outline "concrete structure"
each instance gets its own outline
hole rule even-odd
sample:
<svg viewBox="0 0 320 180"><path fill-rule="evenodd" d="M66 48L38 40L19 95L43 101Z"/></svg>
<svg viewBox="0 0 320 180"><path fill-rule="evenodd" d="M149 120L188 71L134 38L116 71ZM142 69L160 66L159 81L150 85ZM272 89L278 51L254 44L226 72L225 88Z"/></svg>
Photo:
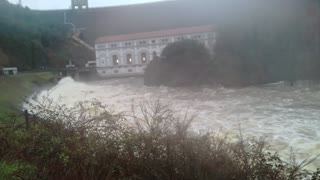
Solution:
<svg viewBox="0 0 320 180"><path fill-rule="evenodd" d="M71 1L72 9L88 9L88 0L73 0Z"/></svg>
<svg viewBox="0 0 320 180"><path fill-rule="evenodd" d="M3 74L6 75L14 75L18 73L18 71L17 67L5 67L7 68L2 68Z"/></svg>
<svg viewBox="0 0 320 180"><path fill-rule="evenodd" d="M86 68L96 67L96 61L88 61L85 65Z"/></svg>
<svg viewBox="0 0 320 180"><path fill-rule="evenodd" d="M149 32L131 34L101 37L96 40L95 45L97 67L97 71L100 76L109 77L127 76L136 75L143 75L146 67L155 56L159 56L164 48L170 43L183 40L184 39L194 39L203 43L208 49L212 51L216 40L216 35L212 26L199 26L195 27L192 27Z"/></svg>
<svg viewBox="0 0 320 180"><path fill-rule="evenodd" d="M73 9L69 10L61 10L39 11L38 10L39 16L49 17L59 23L64 20L64 12L66 15L66 19L68 23L72 23L75 27L75 29L81 29L81 34L79 37L84 41L94 47L95 40L103 36L112 36L122 34L131 34L136 33L158 31L168 29L172 29L184 27L189 27L215 24L219 25L219 22L225 22L225 19L219 18L224 15L228 17L233 13L233 9L225 10L221 4L231 4L227 1L201 0L178 0L176 1L161 1L149 3L144 3L131 5L113 6L95 8L91 7L85 10L77 10ZM65 25L72 30L72 25Z"/></svg>

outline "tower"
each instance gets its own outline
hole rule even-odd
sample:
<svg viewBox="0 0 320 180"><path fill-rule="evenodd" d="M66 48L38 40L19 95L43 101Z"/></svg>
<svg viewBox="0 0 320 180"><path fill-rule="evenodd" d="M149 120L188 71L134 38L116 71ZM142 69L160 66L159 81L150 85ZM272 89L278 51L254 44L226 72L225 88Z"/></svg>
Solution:
<svg viewBox="0 0 320 180"><path fill-rule="evenodd" d="M71 5L72 5L72 9L88 9L88 0L72 0Z"/></svg>

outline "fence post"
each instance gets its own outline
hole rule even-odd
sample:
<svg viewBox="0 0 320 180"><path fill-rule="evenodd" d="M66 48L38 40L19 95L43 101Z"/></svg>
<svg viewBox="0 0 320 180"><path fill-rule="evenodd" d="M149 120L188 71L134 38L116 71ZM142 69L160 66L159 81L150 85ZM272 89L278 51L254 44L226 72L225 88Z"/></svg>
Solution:
<svg viewBox="0 0 320 180"><path fill-rule="evenodd" d="M29 115L28 110L25 110L24 113L25 118L26 130L29 130Z"/></svg>
<svg viewBox="0 0 320 180"><path fill-rule="evenodd" d="M17 117L14 113L12 116L13 123L12 124L12 130L15 131L16 125Z"/></svg>
<svg viewBox="0 0 320 180"><path fill-rule="evenodd" d="M36 120L36 115L34 113L33 118L33 127L35 128L37 121L36 123L37 118Z"/></svg>

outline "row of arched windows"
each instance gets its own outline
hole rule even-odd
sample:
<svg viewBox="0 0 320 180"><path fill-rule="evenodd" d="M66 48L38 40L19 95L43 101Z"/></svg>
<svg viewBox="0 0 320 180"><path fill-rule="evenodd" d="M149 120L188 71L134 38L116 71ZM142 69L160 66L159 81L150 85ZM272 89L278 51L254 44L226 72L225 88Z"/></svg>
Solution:
<svg viewBox="0 0 320 180"><path fill-rule="evenodd" d="M144 52L143 51L140 55L140 62L143 63L147 63L148 59L148 54ZM117 55L113 55L112 57L113 65L119 65L120 63L119 57ZM133 58L132 54L127 54L126 57L126 63L129 64L133 64ZM155 52L153 52L153 55L154 57L158 54Z"/></svg>

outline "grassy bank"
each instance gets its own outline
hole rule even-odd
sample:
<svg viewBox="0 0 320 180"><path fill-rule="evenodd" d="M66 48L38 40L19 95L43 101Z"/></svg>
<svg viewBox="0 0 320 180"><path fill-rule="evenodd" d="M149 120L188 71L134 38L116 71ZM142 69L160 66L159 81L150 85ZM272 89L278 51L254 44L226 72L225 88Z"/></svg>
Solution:
<svg viewBox="0 0 320 180"><path fill-rule="evenodd" d="M43 87L47 85L52 82L54 78L54 74L50 73L32 73L28 74L21 74L10 76L0 76L0 121L2 121L8 112L9 113L15 112L19 111L19 107L27 97L31 95L35 90Z"/></svg>

